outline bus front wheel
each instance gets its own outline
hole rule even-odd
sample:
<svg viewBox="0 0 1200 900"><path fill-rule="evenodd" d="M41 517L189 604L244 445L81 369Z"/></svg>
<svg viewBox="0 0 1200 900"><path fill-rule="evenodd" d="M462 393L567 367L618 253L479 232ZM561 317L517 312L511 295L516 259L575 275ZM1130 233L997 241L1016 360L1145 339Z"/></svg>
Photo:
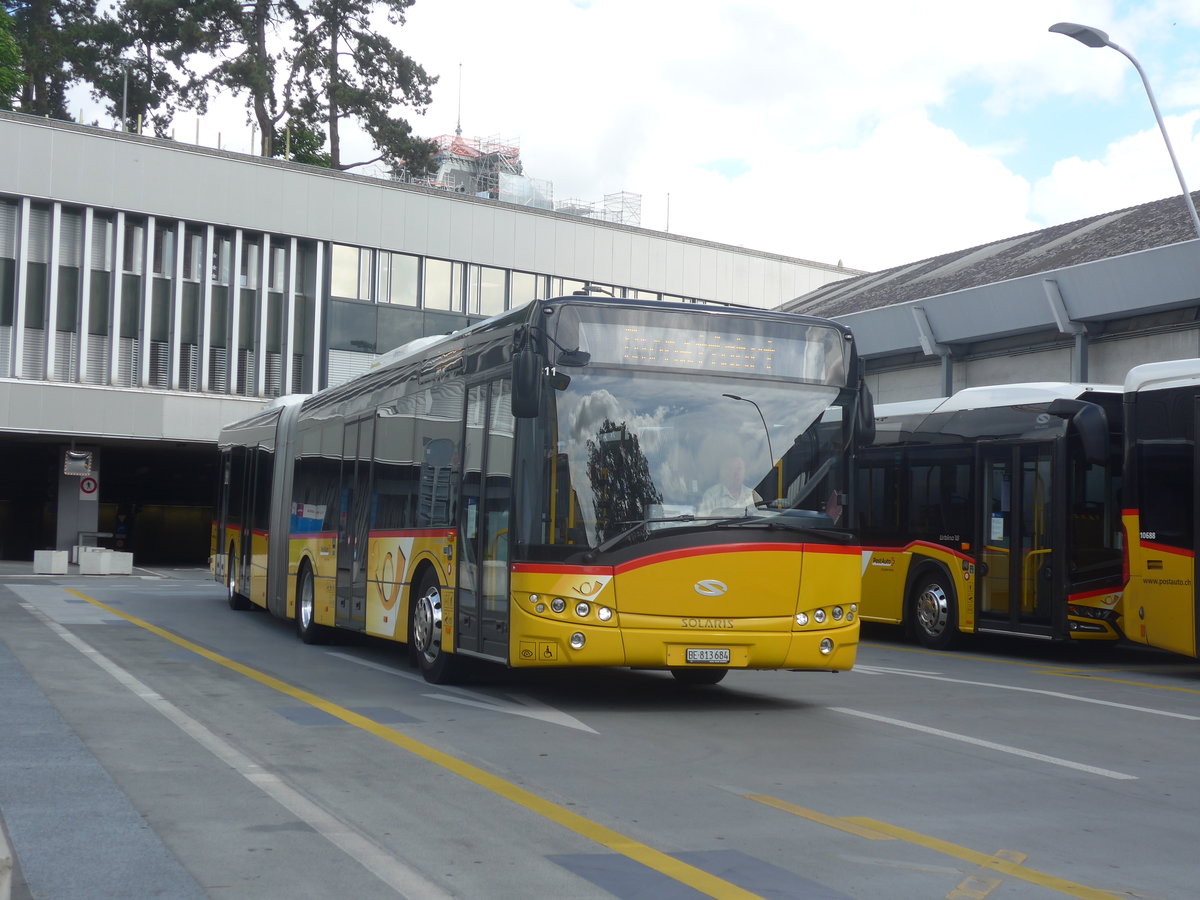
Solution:
<svg viewBox="0 0 1200 900"><path fill-rule="evenodd" d="M943 574L928 575L915 584L910 601L910 615L913 628L920 643L928 648L940 650L949 649L957 639L957 606L953 588Z"/></svg>
<svg viewBox="0 0 1200 900"><path fill-rule="evenodd" d="M241 611L249 609L250 604L246 597L239 593L236 566L236 558L232 544L225 560L225 578L228 604L231 609Z"/></svg>
<svg viewBox="0 0 1200 900"><path fill-rule="evenodd" d="M443 605L440 586L432 571L427 570L419 582L410 605L410 646L424 678L430 683L439 684L453 683L456 679L460 661L442 649L443 624Z"/></svg>

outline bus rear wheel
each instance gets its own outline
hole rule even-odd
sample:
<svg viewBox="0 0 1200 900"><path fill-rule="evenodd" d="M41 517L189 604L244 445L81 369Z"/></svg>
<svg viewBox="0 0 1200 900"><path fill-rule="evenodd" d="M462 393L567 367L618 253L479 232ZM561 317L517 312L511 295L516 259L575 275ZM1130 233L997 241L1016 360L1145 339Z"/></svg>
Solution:
<svg viewBox="0 0 1200 900"><path fill-rule="evenodd" d="M953 588L943 575L938 574L924 577L914 585L910 601L910 619L918 641L927 648L939 650L949 649L957 639L957 606Z"/></svg>
<svg viewBox="0 0 1200 900"><path fill-rule="evenodd" d="M225 577L228 605L232 610L243 611L250 608L250 604L247 598L238 592L238 581L236 569L236 559L233 546L231 544L225 562Z"/></svg>
<svg viewBox="0 0 1200 900"><path fill-rule="evenodd" d="M430 683L439 684L453 683L457 679L461 661L442 649L443 625L443 605L440 586L432 571L427 570L419 582L410 605L410 648L425 679Z"/></svg>
<svg viewBox="0 0 1200 900"><path fill-rule="evenodd" d="M719 668L675 668L670 670L673 677L682 684L693 686L704 686L715 685L724 679L728 670Z"/></svg>

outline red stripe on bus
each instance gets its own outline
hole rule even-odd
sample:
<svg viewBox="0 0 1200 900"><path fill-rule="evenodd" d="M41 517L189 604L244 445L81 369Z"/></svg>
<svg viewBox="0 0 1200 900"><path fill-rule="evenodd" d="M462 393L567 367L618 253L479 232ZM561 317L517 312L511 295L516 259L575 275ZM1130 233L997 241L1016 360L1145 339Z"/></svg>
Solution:
<svg viewBox="0 0 1200 900"><path fill-rule="evenodd" d="M1073 602L1099 596L1108 595L1119 592L1121 588L1118 586L1109 588L1093 590L1079 593L1069 594L1068 601Z"/></svg>
<svg viewBox="0 0 1200 900"><path fill-rule="evenodd" d="M974 562L974 557L944 545L926 541L913 541L901 546L862 546L862 551L893 553L911 552L912 548L924 548L941 551L968 562Z"/></svg>
<svg viewBox="0 0 1200 900"><path fill-rule="evenodd" d="M1143 550L1147 550L1185 557L1186 558L1193 558L1195 554L1193 550L1172 547L1154 542L1140 541L1139 545Z"/></svg>
<svg viewBox="0 0 1200 900"><path fill-rule="evenodd" d="M454 539L456 531L443 528L424 528L422 529L405 529L370 531L367 537L371 538L422 537L443 537L447 539Z"/></svg>
<svg viewBox="0 0 1200 900"><path fill-rule="evenodd" d="M618 565L613 569L617 573L629 572L644 567L680 559L744 552L782 552L797 553L806 551L813 552L844 552L846 548L839 547L831 548L819 545L815 548L809 545L801 544L769 543L745 543L736 544L696 547L654 554L643 558ZM856 547L852 552L857 556L859 552Z"/></svg>
<svg viewBox="0 0 1200 900"><path fill-rule="evenodd" d="M337 532L331 531L327 532L289 532L289 538L293 540L312 539L333 539L337 537Z"/></svg>
<svg viewBox="0 0 1200 900"><path fill-rule="evenodd" d="M598 566L582 566L562 564L536 563L513 563L510 570L515 574L549 574L572 575L604 575L613 573L612 567Z"/></svg>

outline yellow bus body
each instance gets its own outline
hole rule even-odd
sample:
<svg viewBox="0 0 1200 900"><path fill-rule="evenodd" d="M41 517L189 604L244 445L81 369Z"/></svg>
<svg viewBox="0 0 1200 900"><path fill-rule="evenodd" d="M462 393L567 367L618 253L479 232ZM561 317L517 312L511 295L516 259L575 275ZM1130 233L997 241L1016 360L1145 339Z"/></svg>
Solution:
<svg viewBox="0 0 1200 900"><path fill-rule="evenodd" d="M729 662L722 667L845 670L852 668L857 650L859 626L857 615L846 615L859 600L859 548L804 545L766 544L699 548L651 555L624 566L578 566L521 562L512 566L509 664L515 667L562 666L625 666L637 668L687 667L687 650L729 650ZM819 647L823 638L832 641L831 651L824 655ZM608 622L598 618L601 608L613 612ZM799 612L808 615L806 626L796 624ZM561 612L554 611L554 599L566 601ZM818 609L824 610L825 622L814 621ZM831 618L834 607L841 609L840 620ZM720 594L723 585L737 586Z"/></svg>
<svg viewBox="0 0 1200 900"><path fill-rule="evenodd" d="M1123 515L1129 566L1128 579L1120 606L1122 626L1125 636L1132 641L1192 657L1198 656L1194 575L1195 567L1194 553L1141 539L1140 517L1135 510L1124 510Z"/></svg>

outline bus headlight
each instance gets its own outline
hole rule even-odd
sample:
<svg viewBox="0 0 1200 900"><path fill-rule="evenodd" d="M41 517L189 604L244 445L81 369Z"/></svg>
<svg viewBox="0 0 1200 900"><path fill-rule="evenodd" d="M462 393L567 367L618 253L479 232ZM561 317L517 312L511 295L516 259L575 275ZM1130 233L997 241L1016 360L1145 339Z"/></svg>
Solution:
<svg viewBox="0 0 1200 900"><path fill-rule="evenodd" d="M603 622L607 622L611 620L613 616L613 611L607 607L600 607L597 612L598 619Z"/></svg>
<svg viewBox="0 0 1200 900"><path fill-rule="evenodd" d="M803 627L807 625L809 621L809 617L806 613L802 612L796 615L795 619L797 626Z"/></svg>
<svg viewBox="0 0 1200 900"><path fill-rule="evenodd" d="M576 603L575 608L575 614L579 617L587 617L590 613L591 610L590 606L587 602L581 601Z"/></svg>
<svg viewBox="0 0 1200 900"><path fill-rule="evenodd" d="M829 638L824 638L820 641L819 648L821 655L829 655L832 653L834 646L833 640Z"/></svg>
<svg viewBox="0 0 1200 900"><path fill-rule="evenodd" d="M842 607L838 606L832 609L832 616L834 621L838 621L842 620L844 613Z"/></svg>
<svg viewBox="0 0 1200 900"><path fill-rule="evenodd" d="M582 649L586 641L585 635L581 632L577 632L572 634L569 640L570 648L577 650Z"/></svg>
<svg viewBox="0 0 1200 900"><path fill-rule="evenodd" d="M556 597L551 602L551 609L556 613L561 613L565 610L566 602L560 597Z"/></svg>
<svg viewBox="0 0 1200 900"><path fill-rule="evenodd" d="M818 609L814 611L813 616L814 621L818 624L823 624L826 620L826 614L824 609Z"/></svg>

